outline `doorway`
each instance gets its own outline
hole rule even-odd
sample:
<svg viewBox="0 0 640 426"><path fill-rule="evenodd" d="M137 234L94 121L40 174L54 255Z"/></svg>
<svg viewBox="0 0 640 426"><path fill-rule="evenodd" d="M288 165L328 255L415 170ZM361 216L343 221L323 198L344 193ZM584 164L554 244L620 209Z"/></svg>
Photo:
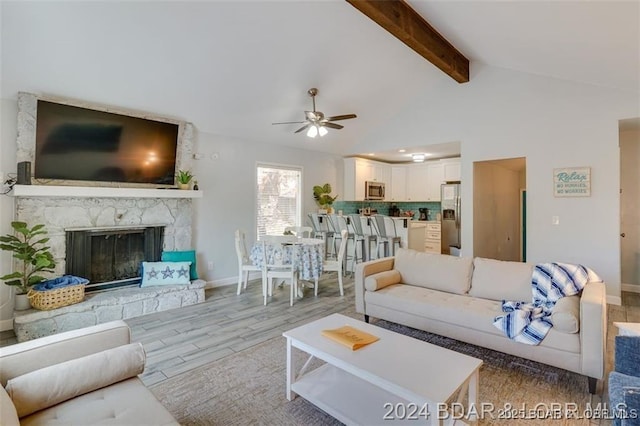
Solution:
<svg viewBox="0 0 640 426"><path fill-rule="evenodd" d="M474 162L473 225L474 256L509 261L524 261L526 254L526 215L524 192L526 188L526 157Z"/></svg>
<svg viewBox="0 0 640 426"><path fill-rule="evenodd" d="M620 235L621 271L622 291L640 293L640 213L639 209L640 203L640 118L635 119L619 120L620 170Z"/></svg>

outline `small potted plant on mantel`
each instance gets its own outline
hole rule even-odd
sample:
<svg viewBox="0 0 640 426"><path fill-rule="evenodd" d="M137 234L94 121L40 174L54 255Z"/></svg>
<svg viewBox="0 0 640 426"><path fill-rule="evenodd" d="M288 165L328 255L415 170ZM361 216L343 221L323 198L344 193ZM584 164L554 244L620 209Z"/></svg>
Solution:
<svg viewBox="0 0 640 426"><path fill-rule="evenodd" d="M178 186L181 189L189 189L190 185L191 182L194 177L194 175L188 170L179 170L177 174L177 178Z"/></svg>
<svg viewBox="0 0 640 426"><path fill-rule="evenodd" d="M42 272L54 272L55 262L50 251L50 247L45 245L49 241L48 237L41 237L47 233L42 224L35 225L31 228L24 222L15 221L10 224L15 231L15 235L8 234L0 237L0 250L13 252L13 258L18 260L21 265L17 271L0 277L7 285L15 287L16 295L14 309L19 310L29 309L30 305L27 294L30 287L46 279L38 273Z"/></svg>
<svg viewBox="0 0 640 426"><path fill-rule="evenodd" d="M332 204L338 197L337 195L334 197L331 196L332 189L330 184L328 182L322 186L313 186L313 192L314 198L323 211L322 213L332 213Z"/></svg>

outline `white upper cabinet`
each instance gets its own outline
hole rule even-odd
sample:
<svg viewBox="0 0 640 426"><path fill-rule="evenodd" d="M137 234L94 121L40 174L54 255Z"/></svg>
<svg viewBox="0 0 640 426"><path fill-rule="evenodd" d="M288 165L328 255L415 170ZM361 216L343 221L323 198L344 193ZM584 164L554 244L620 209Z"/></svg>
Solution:
<svg viewBox="0 0 640 426"><path fill-rule="evenodd" d="M428 173L426 163L411 165L407 165L407 197L406 201L425 201L427 198L427 185Z"/></svg>
<svg viewBox="0 0 640 426"><path fill-rule="evenodd" d="M391 165L358 158L344 158L344 192L343 199L346 201L360 201L364 200L365 194L365 181L373 181L382 182L389 185L391 178Z"/></svg>
<svg viewBox="0 0 640 426"><path fill-rule="evenodd" d="M461 181L461 162L459 157L454 159L448 160L445 162L443 162L444 170L444 180L449 182L454 181Z"/></svg>
<svg viewBox="0 0 640 426"><path fill-rule="evenodd" d="M440 192L441 184L445 181L444 174L444 168L443 164L437 163L427 164L427 178L425 183L426 189L426 201L435 202L439 202L441 197Z"/></svg>
<svg viewBox="0 0 640 426"><path fill-rule="evenodd" d="M386 201L398 202L403 201L415 202L419 201L440 202L440 187L442 183L449 181L460 181L461 171L460 158L438 160L415 164L396 164L392 165L360 158L344 158L344 192L341 198L346 201L363 201L365 194L365 181L371 181L382 182L386 184Z"/></svg>
<svg viewBox="0 0 640 426"><path fill-rule="evenodd" d="M406 166L391 166L391 184L390 188L387 188L388 200L391 201L406 201L407 197L407 170Z"/></svg>

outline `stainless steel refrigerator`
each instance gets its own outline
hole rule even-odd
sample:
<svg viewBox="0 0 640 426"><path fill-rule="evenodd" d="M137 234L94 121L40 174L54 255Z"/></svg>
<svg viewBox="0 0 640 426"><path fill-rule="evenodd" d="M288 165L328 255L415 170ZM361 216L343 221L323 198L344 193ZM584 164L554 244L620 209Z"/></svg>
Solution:
<svg viewBox="0 0 640 426"><path fill-rule="evenodd" d="M441 242L442 254L450 254L459 256L461 247L461 230L460 215L461 211L460 202L460 183L448 183L441 185L441 230L442 228Z"/></svg>

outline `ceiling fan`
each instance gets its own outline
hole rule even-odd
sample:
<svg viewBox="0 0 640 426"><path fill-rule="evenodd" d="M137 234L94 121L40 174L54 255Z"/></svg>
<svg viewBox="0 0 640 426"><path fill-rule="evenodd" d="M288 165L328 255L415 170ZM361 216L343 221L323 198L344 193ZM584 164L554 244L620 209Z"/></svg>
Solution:
<svg viewBox="0 0 640 426"><path fill-rule="evenodd" d="M285 124L305 124L293 133L298 133L306 130L309 137L323 136L328 133L326 128L341 129L345 127L332 121L351 119L358 117L354 114L350 114L327 117L326 118L322 112L316 110L315 97L318 93L318 88L311 88L307 92L312 99L313 105L313 111L305 111L306 120L304 121L271 123L274 125Z"/></svg>

